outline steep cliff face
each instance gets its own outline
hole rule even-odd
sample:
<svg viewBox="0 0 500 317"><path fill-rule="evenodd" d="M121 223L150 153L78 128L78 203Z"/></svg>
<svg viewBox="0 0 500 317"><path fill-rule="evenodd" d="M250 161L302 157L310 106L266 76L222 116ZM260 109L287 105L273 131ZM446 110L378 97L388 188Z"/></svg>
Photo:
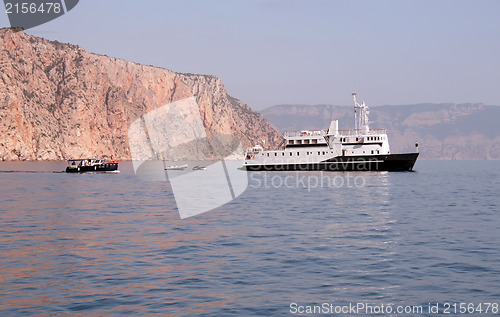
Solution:
<svg viewBox="0 0 500 317"><path fill-rule="evenodd" d="M213 76L175 73L168 70L89 53L77 46L50 41L25 34L22 30L1 29L0 37L0 160L61 160L75 157L112 155L116 158L131 159L127 135L128 128L136 119L161 106L193 96L199 106L199 111L208 135L217 134L233 134L241 140L243 147L263 138L270 144L280 143L281 134L260 115L238 100L228 95L220 79Z"/></svg>
<svg viewBox="0 0 500 317"><path fill-rule="evenodd" d="M401 106L383 106L370 108L371 128L386 128L390 139L391 153L414 151L414 142L419 141L420 159L463 159L467 160L480 159L487 159L496 160L500 159L500 129L497 121L500 116L500 107L480 104L420 104ZM352 129L354 125L354 117L353 108L349 106L317 105L280 105L266 109L260 113L280 130L326 129L332 119L338 119L340 129Z"/></svg>

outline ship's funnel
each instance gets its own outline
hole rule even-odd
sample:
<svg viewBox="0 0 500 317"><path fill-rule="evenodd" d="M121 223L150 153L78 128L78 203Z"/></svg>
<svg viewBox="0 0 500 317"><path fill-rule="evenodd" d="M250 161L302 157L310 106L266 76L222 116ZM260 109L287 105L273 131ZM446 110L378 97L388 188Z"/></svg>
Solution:
<svg viewBox="0 0 500 317"><path fill-rule="evenodd" d="M332 120L328 131L328 135L332 135L337 136L339 135L338 126L338 120Z"/></svg>

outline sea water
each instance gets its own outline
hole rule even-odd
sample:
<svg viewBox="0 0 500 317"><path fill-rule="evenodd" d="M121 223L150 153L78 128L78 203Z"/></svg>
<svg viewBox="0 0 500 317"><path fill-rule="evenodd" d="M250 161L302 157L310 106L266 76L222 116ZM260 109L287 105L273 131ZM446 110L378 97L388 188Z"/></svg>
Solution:
<svg viewBox="0 0 500 317"><path fill-rule="evenodd" d="M500 161L418 161L413 172L260 172L248 173L248 186L244 193L231 202L213 210L190 218L180 219L172 190L167 182L152 182L135 177L131 162L120 162L120 173L62 174L65 164L60 162L38 163L0 162L0 316L109 316L158 314L168 316L251 316L336 315L434 316L459 314L465 306L467 315L497 316L500 297Z"/></svg>

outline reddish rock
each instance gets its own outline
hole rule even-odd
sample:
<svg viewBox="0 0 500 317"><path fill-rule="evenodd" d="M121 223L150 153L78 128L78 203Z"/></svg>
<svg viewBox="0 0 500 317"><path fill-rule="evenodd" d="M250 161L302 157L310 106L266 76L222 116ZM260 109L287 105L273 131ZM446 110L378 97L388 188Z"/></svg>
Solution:
<svg viewBox="0 0 500 317"><path fill-rule="evenodd" d="M130 124L145 113L175 101L194 96L200 108L201 116L209 137L213 134L234 134L240 139L244 147L251 145L256 140L265 139L268 144L277 144L281 142L281 134L259 114L240 101L228 95L221 80L213 76L175 73L165 69L142 65L114 58L89 53L78 46L51 41L28 35L22 31L9 28L0 30L0 160L63 160L74 157L111 155L121 159L130 159L127 132Z"/></svg>

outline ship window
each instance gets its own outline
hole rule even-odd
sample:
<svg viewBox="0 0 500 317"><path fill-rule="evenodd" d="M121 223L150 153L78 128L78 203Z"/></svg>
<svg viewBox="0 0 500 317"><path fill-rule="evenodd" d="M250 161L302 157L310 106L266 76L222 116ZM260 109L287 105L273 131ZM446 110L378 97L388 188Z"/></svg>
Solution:
<svg viewBox="0 0 500 317"><path fill-rule="evenodd" d="M371 150L371 154L374 154L374 150Z"/></svg>
<svg viewBox="0 0 500 317"><path fill-rule="evenodd" d="M359 138L356 138L356 141L359 141Z"/></svg>
<svg viewBox="0 0 500 317"><path fill-rule="evenodd" d="M297 152L297 156L299 156L299 152Z"/></svg>
<svg viewBox="0 0 500 317"><path fill-rule="evenodd" d="M282 152L282 156L284 156L284 152Z"/></svg>
<svg viewBox="0 0 500 317"><path fill-rule="evenodd" d="M275 153L275 156L277 156L277 153Z"/></svg>
<svg viewBox="0 0 500 317"><path fill-rule="evenodd" d="M325 152L323 150L323 155L325 155Z"/></svg>
<svg viewBox="0 0 500 317"><path fill-rule="evenodd" d="M292 152L290 152L290 156L292 156Z"/></svg>
<svg viewBox="0 0 500 317"><path fill-rule="evenodd" d="M318 153L319 156L321 154L319 150Z"/></svg>
<svg viewBox="0 0 500 317"><path fill-rule="evenodd" d="M293 144L293 140L289 140L288 143L289 144Z"/></svg>
<svg viewBox="0 0 500 317"><path fill-rule="evenodd" d="M269 153L267 153L267 156L269 156Z"/></svg>

